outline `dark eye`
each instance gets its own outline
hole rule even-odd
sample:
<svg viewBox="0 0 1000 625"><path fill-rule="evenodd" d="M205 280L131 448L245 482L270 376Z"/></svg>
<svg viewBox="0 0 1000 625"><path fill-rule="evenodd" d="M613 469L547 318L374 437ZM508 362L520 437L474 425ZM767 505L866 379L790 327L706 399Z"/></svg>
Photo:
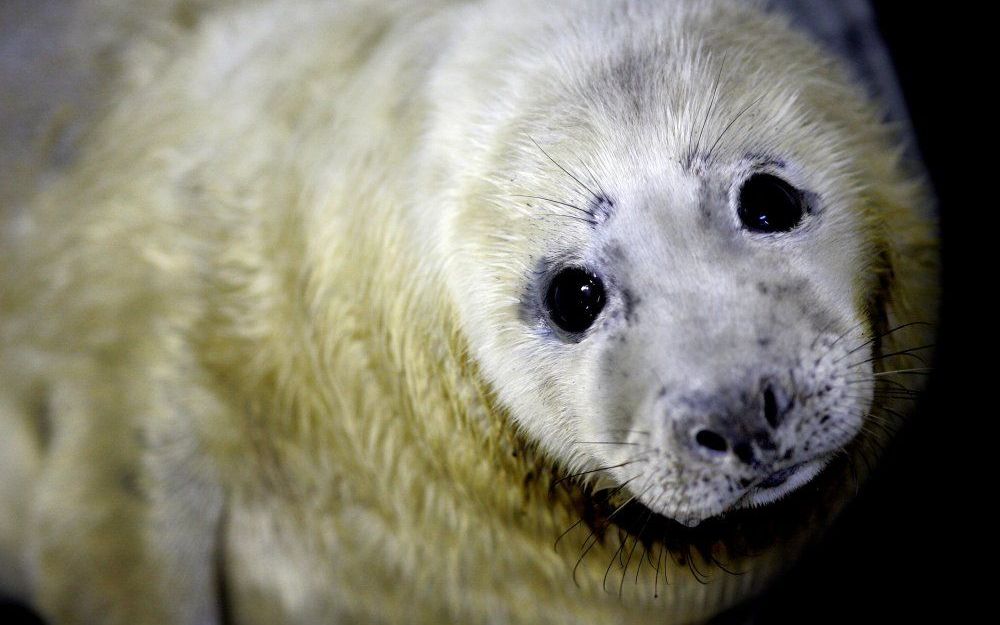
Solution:
<svg viewBox="0 0 1000 625"><path fill-rule="evenodd" d="M754 174L745 181L740 191L739 198L738 215L742 223L748 230L765 233L786 232L796 227L801 220L804 212L804 205L802 193L780 178L769 174Z"/></svg>
<svg viewBox="0 0 1000 625"><path fill-rule="evenodd" d="M590 327L605 305L606 295L603 283L597 276L583 269L577 268L566 268L559 272L549 285L545 302L550 319L560 328L566 332L579 333Z"/></svg>

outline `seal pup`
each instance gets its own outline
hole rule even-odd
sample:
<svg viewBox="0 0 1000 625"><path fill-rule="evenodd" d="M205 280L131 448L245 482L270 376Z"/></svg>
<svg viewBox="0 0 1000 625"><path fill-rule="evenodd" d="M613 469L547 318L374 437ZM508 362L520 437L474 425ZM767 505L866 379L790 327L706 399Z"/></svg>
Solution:
<svg viewBox="0 0 1000 625"><path fill-rule="evenodd" d="M4 210L0 271L0 408L4 505L0 536L6 588L29 600L52 622L169 623L210 622L690 622L703 620L759 590L848 499L893 428L910 389L897 379L923 341L934 300L934 235L919 188L897 163L892 136L841 69L779 18L737 2L349 3L270 1L179 11L123 51L123 75L75 156L41 193Z"/></svg>

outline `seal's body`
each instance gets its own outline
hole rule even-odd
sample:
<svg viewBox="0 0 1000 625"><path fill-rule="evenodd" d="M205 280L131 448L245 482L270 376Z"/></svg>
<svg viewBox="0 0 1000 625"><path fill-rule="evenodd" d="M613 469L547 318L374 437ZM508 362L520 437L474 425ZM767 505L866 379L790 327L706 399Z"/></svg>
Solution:
<svg viewBox="0 0 1000 625"><path fill-rule="evenodd" d="M0 469L3 473L0 545L5 589L29 600L55 622L163 623L464 622L686 622L703 619L757 591L846 500L856 475L888 435L879 372L906 362L887 356L917 345L933 305L934 245L921 197L897 168L889 136L838 69L779 19L731 2L367 3L274 2L174 12L175 20L130 47L113 97L70 164L38 193L3 208L0 278Z"/></svg>

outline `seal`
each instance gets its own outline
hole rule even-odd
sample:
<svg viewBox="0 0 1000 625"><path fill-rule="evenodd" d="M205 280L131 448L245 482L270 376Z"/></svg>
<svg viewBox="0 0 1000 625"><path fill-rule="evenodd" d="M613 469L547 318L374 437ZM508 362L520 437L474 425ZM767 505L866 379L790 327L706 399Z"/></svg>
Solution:
<svg viewBox="0 0 1000 625"><path fill-rule="evenodd" d="M896 139L842 69L782 19L749 4L725 1L329 3L329 1L179 4L123 49L122 73L74 153L40 191L4 208L0 257L0 467L5 475L0 533L4 591L29 600L54 623L390 622L626 623L703 621L759 591L847 502L905 415L931 329L936 298L936 237L926 198L897 158Z"/></svg>

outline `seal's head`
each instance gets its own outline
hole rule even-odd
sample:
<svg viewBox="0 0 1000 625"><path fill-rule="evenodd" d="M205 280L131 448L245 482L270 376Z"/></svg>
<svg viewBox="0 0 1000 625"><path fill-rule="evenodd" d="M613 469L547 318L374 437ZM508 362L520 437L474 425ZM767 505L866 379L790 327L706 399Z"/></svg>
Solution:
<svg viewBox="0 0 1000 625"><path fill-rule="evenodd" d="M734 10L718 15L703 13L633 16L602 33L574 33L612 43L587 59L588 46L570 38L531 69L517 89L517 111L492 128L476 183L470 182L449 230L455 265L451 282L473 349L518 426L572 473L620 491L665 517L691 526L732 509L768 504L810 481L861 432L874 397L873 335L885 312L878 302L890 271L884 233L891 218L872 200L884 171L870 167L888 150L871 138L885 135L858 93L819 53L774 21ZM682 33L697 33L701 46L693 47Z"/></svg>

